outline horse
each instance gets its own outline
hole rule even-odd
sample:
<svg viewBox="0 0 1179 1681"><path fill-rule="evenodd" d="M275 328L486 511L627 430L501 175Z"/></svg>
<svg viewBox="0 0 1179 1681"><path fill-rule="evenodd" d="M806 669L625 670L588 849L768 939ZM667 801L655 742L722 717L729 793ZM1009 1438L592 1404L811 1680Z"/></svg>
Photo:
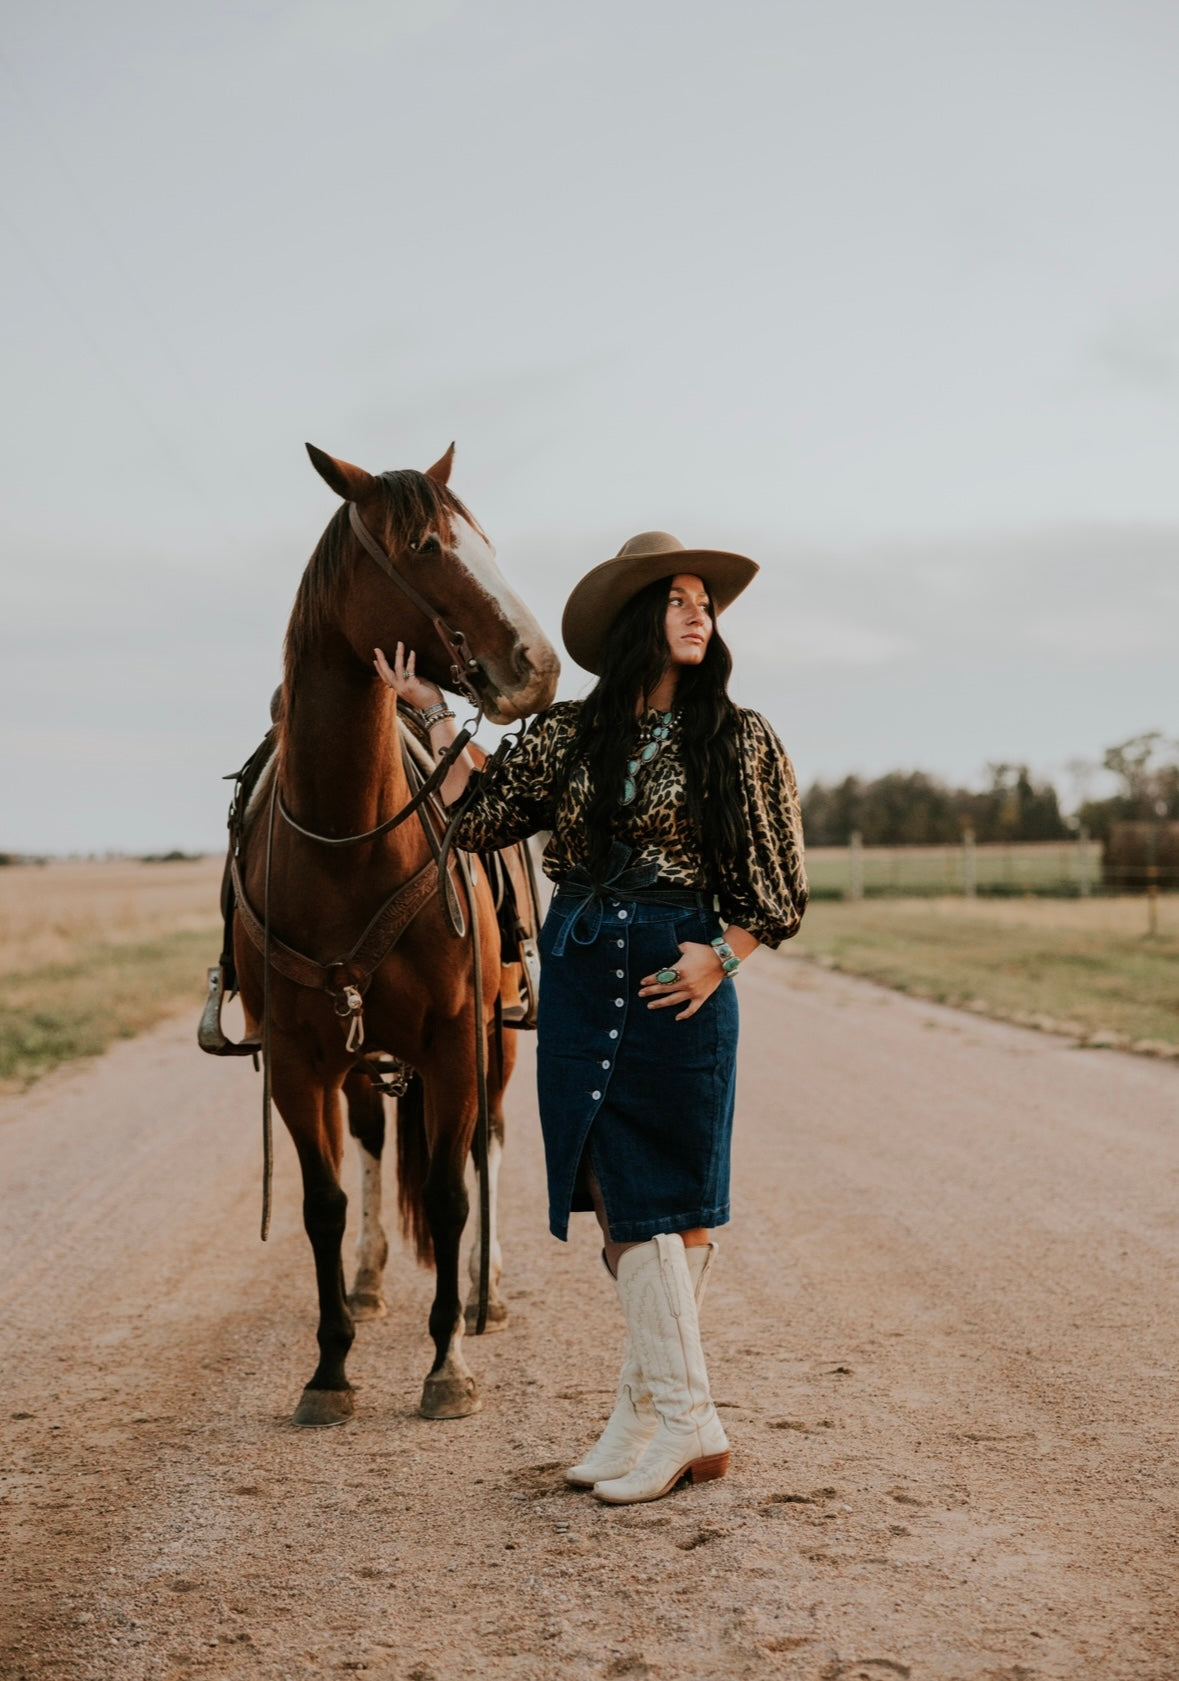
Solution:
<svg viewBox="0 0 1179 1681"><path fill-rule="evenodd" d="M304 1225L313 1252L318 1291L318 1362L293 1415L296 1426L342 1424L355 1410L345 1366L357 1319L383 1315L382 1277L388 1249L380 1212L380 1170L385 1131L383 1099L371 1076L375 1050L413 1070L398 1106L398 1194L403 1226L423 1264L434 1263L436 1288L428 1320L435 1356L423 1385L420 1412L431 1419L464 1417L481 1409L478 1387L463 1358L458 1246L469 1213L464 1164L472 1152L482 1063L490 1116L483 1202L492 1212L503 1137L503 1093L514 1061L512 1034L488 1034L501 972L499 938L486 872L469 859L469 941L454 937L454 910L464 899L436 864L437 844L421 821L396 821L414 797L401 747L397 699L374 673L373 649L414 648L419 673L442 687L474 694L479 710L497 725L518 721L552 702L560 665L553 647L499 573L487 535L449 487L454 445L428 470L370 473L308 444L312 465L343 501L324 531L299 584L286 635L272 757L251 800L238 862L241 893L233 912L233 959L250 1039L263 1043L270 1092L294 1143L302 1171ZM340 1179L343 1144L341 1096L361 1154L363 1207L354 1292L346 1294L342 1257L347 1201ZM372 919L395 937L368 978L337 954L353 955ZM503 1263L491 1226L489 1317L506 1317L496 1288ZM476 997L474 959L494 981Z"/></svg>

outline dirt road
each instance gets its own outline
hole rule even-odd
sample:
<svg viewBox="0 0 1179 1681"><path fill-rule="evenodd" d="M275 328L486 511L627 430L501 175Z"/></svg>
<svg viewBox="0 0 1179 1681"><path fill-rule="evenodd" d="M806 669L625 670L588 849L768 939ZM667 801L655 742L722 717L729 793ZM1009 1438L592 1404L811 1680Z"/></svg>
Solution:
<svg viewBox="0 0 1179 1681"><path fill-rule="evenodd" d="M482 1415L454 1424L425 1423L413 1414L426 1366L428 1279L393 1245L389 1320L361 1326L350 1369L360 1388L356 1421L339 1431L295 1432L286 1422L313 1363L313 1289L291 1147L280 1134L274 1233L259 1245L258 1083L248 1068L200 1058L186 1019L0 1103L0 1366L2 1381L0 1675L103 1681L198 1675L288 1681L355 1671L390 1680L793 1677L800 1681L1082 1681L1170 1681L1179 1670L1179 1501L1176 1298L1179 1251L1179 1069L1067 1043L940 1009L764 953L741 978L744 1038L733 1224L726 1232L704 1322L715 1388L735 1450L731 1477L649 1506L611 1510L563 1487L559 1469L590 1441L610 1405L620 1326L586 1218L566 1249L546 1236L529 1045L514 1091L503 1189L508 1330L467 1345L486 1398Z"/></svg>

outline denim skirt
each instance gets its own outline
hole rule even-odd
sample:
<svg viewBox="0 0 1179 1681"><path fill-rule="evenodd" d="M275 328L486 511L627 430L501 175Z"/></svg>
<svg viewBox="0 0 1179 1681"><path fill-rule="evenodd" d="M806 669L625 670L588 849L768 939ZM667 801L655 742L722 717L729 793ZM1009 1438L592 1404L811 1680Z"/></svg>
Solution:
<svg viewBox="0 0 1179 1681"><path fill-rule="evenodd" d="M677 1006L652 1011L638 993L643 977L677 963L681 941L707 943L722 930L716 911L605 896L587 907L584 895L557 889L540 935L542 960L537 1039L539 1107L546 1155L550 1231L564 1241L570 1213L591 1208L583 1166L591 1168L601 1189L613 1241L635 1243L662 1233L722 1225L729 1220L730 1155L739 1011L734 983L728 977L691 1018L676 1022Z"/></svg>

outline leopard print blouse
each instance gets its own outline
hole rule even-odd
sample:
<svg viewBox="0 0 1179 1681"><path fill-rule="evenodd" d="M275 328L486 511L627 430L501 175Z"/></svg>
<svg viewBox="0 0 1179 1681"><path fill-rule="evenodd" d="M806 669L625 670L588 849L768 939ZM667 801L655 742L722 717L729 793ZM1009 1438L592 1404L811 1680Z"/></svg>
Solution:
<svg viewBox="0 0 1179 1681"><path fill-rule="evenodd" d="M686 808L684 766L675 730L657 757L638 771L635 800L621 809L619 837L632 847L631 866L656 861L660 879L665 883L717 892L724 922L743 928L772 949L797 932L807 899L801 820L795 775L788 756L769 724L756 712L738 708L738 748L742 806L741 847L727 862L720 882L708 882L698 842ZM585 814L590 798L585 765L577 766L554 806L561 765L574 737L581 701L557 703L533 720L519 745L491 780L481 784L456 834L457 845L469 850L496 849L548 829L542 869L556 881L586 860ZM653 711L637 723L649 726L658 718Z"/></svg>

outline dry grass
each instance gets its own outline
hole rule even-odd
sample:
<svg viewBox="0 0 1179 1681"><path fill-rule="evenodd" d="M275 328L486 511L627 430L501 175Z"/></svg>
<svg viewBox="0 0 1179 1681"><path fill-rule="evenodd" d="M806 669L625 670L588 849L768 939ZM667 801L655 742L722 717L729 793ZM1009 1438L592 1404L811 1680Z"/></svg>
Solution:
<svg viewBox="0 0 1179 1681"><path fill-rule="evenodd" d="M819 902L809 907L801 935L784 950L928 998L1086 1040L1158 1054L1179 1054L1179 895L1159 900L1157 936L1148 935L1148 905L1143 898L1048 900L879 899L856 902Z"/></svg>
<svg viewBox="0 0 1179 1681"><path fill-rule="evenodd" d="M218 924L218 893L223 857L207 857L192 861L149 864L123 859L98 862L58 862L0 868L0 976L75 960L83 947L96 943L124 945L185 931L203 931Z"/></svg>
<svg viewBox="0 0 1179 1681"><path fill-rule="evenodd" d="M809 908L801 936L783 950L926 997L1093 1040L1179 1051L1179 895L1159 901L1159 937L1147 938L1147 904L1142 898L1044 899L879 898L856 903L820 900ZM182 1007L197 1014L204 992L204 969L218 955L220 927L217 898L222 859L149 865L125 860L0 868L0 1085L22 1085L66 1059L98 1053L115 1038L132 1035Z"/></svg>
<svg viewBox="0 0 1179 1681"><path fill-rule="evenodd" d="M188 862L146 864L124 860L0 868L0 1086L19 1087L66 1059L99 1053L115 1038L131 1036L184 1006L197 1013L204 994L204 968L216 959L220 944L218 893L222 859L209 858Z"/></svg>

